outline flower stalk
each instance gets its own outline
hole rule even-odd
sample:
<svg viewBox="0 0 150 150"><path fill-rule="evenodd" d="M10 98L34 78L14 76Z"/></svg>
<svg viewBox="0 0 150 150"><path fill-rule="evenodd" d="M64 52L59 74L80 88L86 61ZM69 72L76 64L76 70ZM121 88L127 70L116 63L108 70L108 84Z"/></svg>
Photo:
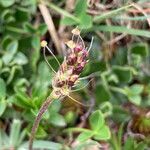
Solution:
<svg viewBox="0 0 150 150"><path fill-rule="evenodd" d="M33 150L32 149L33 142L35 135L36 132L42 117L44 113L47 109L54 99L53 100L51 96L47 97L47 98L42 105L37 116L35 120L31 131L31 135L29 141L29 150Z"/></svg>

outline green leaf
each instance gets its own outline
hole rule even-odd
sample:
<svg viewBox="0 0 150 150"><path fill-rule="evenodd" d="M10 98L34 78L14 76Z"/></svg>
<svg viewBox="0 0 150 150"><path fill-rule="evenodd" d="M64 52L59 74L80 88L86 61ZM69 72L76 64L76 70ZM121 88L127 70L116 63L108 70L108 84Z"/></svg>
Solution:
<svg viewBox="0 0 150 150"><path fill-rule="evenodd" d="M0 144L1 148L3 145L8 144L9 139L5 131L1 129L0 130Z"/></svg>
<svg viewBox="0 0 150 150"><path fill-rule="evenodd" d="M0 99L7 97L6 96L6 85L3 79L1 77L0 80Z"/></svg>
<svg viewBox="0 0 150 150"><path fill-rule="evenodd" d="M18 143L20 134L21 124L20 120L13 120L13 122L11 126L10 135L9 143L10 147L13 146L15 147L19 145L17 145Z"/></svg>
<svg viewBox="0 0 150 150"><path fill-rule="evenodd" d="M100 128L98 132L96 134L95 133L93 138L96 140L106 140L110 139L111 135L109 128L105 125L104 126Z"/></svg>
<svg viewBox="0 0 150 150"><path fill-rule="evenodd" d="M45 138L47 135L46 131L40 126L39 126L37 131L36 134L36 138Z"/></svg>
<svg viewBox="0 0 150 150"><path fill-rule="evenodd" d="M83 1L78 0L76 4L75 11L75 16L77 16L79 18L80 22L79 26L81 29L85 29L93 27L92 26L92 17L90 16L86 13L87 7L87 0L81 0Z"/></svg>
<svg viewBox="0 0 150 150"><path fill-rule="evenodd" d="M80 75L85 76L90 75L92 73L97 72L97 74L99 70L99 77L100 75L100 70L101 72L106 70L106 65L104 62L96 61L92 61L94 60L90 61L89 62L85 67L85 69L84 69L82 74Z"/></svg>
<svg viewBox="0 0 150 150"><path fill-rule="evenodd" d="M71 25L69 26L73 25L77 25L79 23L77 22L72 19L68 17L63 17L65 18L61 19L61 23L59 24L64 25Z"/></svg>
<svg viewBox="0 0 150 150"><path fill-rule="evenodd" d="M141 96L140 95L142 92L144 88L143 85L135 84L130 87L125 87L125 92L127 96L131 102L137 105L140 105L141 101Z"/></svg>
<svg viewBox="0 0 150 150"><path fill-rule="evenodd" d="M105 117L111 115L112 115L113 104L112 103L107 101L108 102L104 102L100 105L100 109L102 113L103 113Z"/></svg>
<svg viewBox="0 0 150 150"><path fill-rule="evenodd" d="M49 112L52 113L56 112L56 113L60 111L61 107L61 102L59 100L55 100L55 102L54 100L49 108Z"/></svg>
<svg viewBox="0 0 150 150"><path fill-rule="evenodd" d="M79 24L80 20L78 18L64 10L65 9L62 9L51 3L46 4L49 5L47 6L54 10L60 14L66 16L64 17L69 17L70 18L76 22L78 22Z"/></svg>
<svg viewBox="0 0 150 150"><path fill-rule="evenodd" d="M59 143L49 141L41 140L37 140L35 141L34 141L33 145L33 149L39 149L54 150L62 150L63 146ZM23 144L17 149L20 150L27 150L28 148L29 143L27 142Z"/></svg>
<svg viewBox="0 0 150 150"><path fill-rule="evenodd" d="M6 83L9 84L13 79L17 73L19 73L17 74L21 73L22 69L21 66L17 65L14 65L11 69L9 73L10 73Z"/></svg>
<svg viewBox="0 0 150 150"><path fill-rule="evenodd" d="M12 39L10 36L5 36L7 37L4 37L1 44L2 44L3 49L7 49L7 46L11 43Z"/></svg>
<svg viewBox="0 0 150 150"><path fill-rule="evenodd" d="M38 49L39 51L40 47L40 37L36 36L35 35L32 39L32 40L31 44L34 49Z"/></svg>
<svg viewBox="0 0 150 150"><path fill-rule="evenodd" d="M20 89L22 91L26 91L26 87L29 87L30 83L28 80L29 79L24 78L20 78L15 81L14 90L17 91Z"/></svg>
<svg viewBox="0 0 150 150"><path fill-rule="evenodd" d="M117 52L117 54L112 57L115 58L111 60L112 64L115 64L119 66L119 65L122 66L128 63L127 57L128 59L127 55L129 55L127 53L128 49L124 47L118 47Z"/></svg>
<svg viewBox="0 0 150 150"><path fill-rule="evenodd" d="M132 79L132 71L129 67L125 67L124 65L124 67L118 66L114 66L113 69L114 74L115 73L118 78L120 82L125 83L127 83L131 81Z"/></svg>
<svg viewBox="0 0 150 150"><path fill-rule="evenodd" d="M75 123L77 116L77 114L73 111L69 111L65 114L64 118L65 116L65 122L66 120L67 124L71 124L71 125Z"/></svg>
<svg viewBox="0 0 150 150"><path fill-rule="evenodd" d="M100 143L93 140L88 140L82 143L77 144L72 150L93 150L91 149L96 150L100 149L101 146Z"/></svg>
<svg viewBox="0 0 150 150"><path fill-rule="evenodd" d="M50 80L52 76L52 73L51 75L52 71L51 73L48 66L45 62L40 62L39 66L38 67L38 71L39 79L43 85L44 86L48 86L51 81Z"/></svg>
<svg viewBox="0 0 150 150"><path fill-rule="evenodd" d="M126 20L139 21L143 21L148 19L146 18L150 16L149 15L147 16L138 16L128 17L130 16L127 17L123 15L118 15L115 17L112 18L117 21L120 20L120 21L122 20Z"/></svg>
<svg viewBox="0 0 150 150"><path fill-rule="evenodd" d="M17 8L15 15L16 20L18 23L28 21L29 19L29 10L24 8L19 8L21 7Z"/></svg>
<svg viewBox="0 0 150 150"><path fill-rule="evenodd" d="M26 22L23 26L23 27L25 31L30 33L33 34L36 32L36 29L34 28L35 27L30 24Z"/></svg>
<svg viewBox="0 0 150 150"><path fill-rule="evenodd" d="M79 17L84 13L84 14L87 12L85 12L87 8L87 1L85 0L79 1L81 0L77 0L76 2L75 11L75 15Z"/></svg>
<svg viewBox="0 0 150 150"><path fill-rule="evenodd" d="M144 86L139 84L135 84L131 86L130 89L129 89L133 96L134 95L141 94L144 88Z"/></svg>
<svg viewBox="0 0 150 150"><path fill-rule="evenodd" d="M37 63L39 59L40 55L40 37L39 36L36 36L32 37L32 39L31 44L34 49L31 54L31 59L30 59L33 71L36 71L37 67Z"/></svg>
<svg viewBox="0 0 150 150"><path fill-rule="evenodd" d="M28 109L32 108L32 101L25 92L20 91L16 91L16 95L13 102L18 106L22 108Z"/></svg>
<svg viewBox="0 0 150 150"><path fill-rule="evenodd" d="M31 49L31 45L32 37L31 36L29 37L25 37L20 39L19 42L19 50L20 50L27 53L28 52L29 54L27 55L30 55L30 51L27 51L27 50ZM28 33L27 32L27 34L28 34Z"/></svg>
<svg viewBox="0 0 150 150"><path fill-rule="evenodd" d="M4 9L6 10L3 10L0 16L1 16L1 21L6 23L10 23L15 21L15 18L13 14L13 10L11 9L12 10L8 9ZM0 30L1 31L3 31L4 28L2 27Z"/></svg>
<svg viewBox="0 0 150 150"><path fill-rule="evenodd" d="M0 115L1 117L4 112L6 108L7 104L5 99L0 99Z"/></svg>
<svg viewBox="0 0 150 150"><path fill-rule="evenodd" d="M91 130L83 128L76 127L74 128L68 128L63 131L64 132L70 132L68 133L75 132L87 132L91 131ZM93 131L92 130L92 132L93 132Z"/></svg>
<svg viewBox="0 0 150 150"><path fill-rule="evenodd" d="M136 43L138 44L134 44L131 48L131 53L139 55L143 57L147 57L149 54L147 53L149 53L148 49L148 45L145 43Z"/></svg>
<svg viewBox="0 0 150 150"><path fill-rule="evenodd" d="M120 124L125 120L130 118L130 114L126 111L120 106L114 106L113 109L113 113L112 117L115 122Z"/></svg>
<svg viewBox="0 0 150 150"><path fill-rule="evenodd" d="M112 32L117 33L124 33L132 35L141 36L150 38L150 31L137 29L129 28L128 28L124 26L113 26L101 25L99 26L94 26L93 25L92 30L97 31L111 32L114 33Z"/></svg>
<svg viewBox="0 0 150 150"><path fill-rule="evenodd" d="M79 27L82 29L87 29L92 27L92 17L86 14L85 14L81 16L80 19L80 23Z"/></svg>
<svg viewBox="0 0 150 150"><path fill-rule="evenodd" d="M5 26L6 30L8 30L8 32L11 32L15 35L23 34L27 34L27 30L26 32L24 29L13 26Z"/></svg>
<svg viewBox="0 0 150 150"><path fill-rule="evenodd" d="M65 120L63 116L57 113L52 113L54 114L50 115L50 123L51 123L55 126L63 127L67 125L66 124Z"/></svg>
<svg viewBox="0 0 150 150"><path fill-rule="evenodd" d="M103 115L100 110L98 110L93 113L91 114L93 115L90 115L89 121L91 129L95 131L99 130L104 124L104 119Z"/></svg>
<svg viewBox="0 0 150 150"><path fill-rule="evenodd" d="M13 62L19 65L24 65L28 63L28 59L27 58L22 52L18 52L15 57L14 56Z"/></svg>
<svg viewBox="0 0 150 150"><path fill-rule="evenodd" d="M0 4L4 7L8 7L14 4L15 2L15 0L0 0Z"/></svg>
<svg viewBox="0 0 150 150"><path fill-rule="evenodd" d="M99 103L106 101L109 101L110 97L111 98L109 90L102 84L98 84L96 87L95 91L96 97L96 102Z"/></svg>
<svg viewBox="0 0 150 150"><path fill-rule="evenodd" d="M18 46L18 41L15 40L15 41L10 42L10 43L6 48L7 51L13 53L11 54L15 54L17 52Z"/></svg>
<svg viewBox="0 0 150 150"><path fill-rule="evenodd" d="M130 95L132 96L128 96L130 102L131 102L136 105L140 105L141 103L141 96L137 95Z"/></svg>
<svg viewBox="0 0 150 150"><path fill-rule="evenodd" d="M39 63L38 68L38 74L35 80L32 92L33 97L44 98L46 95L49 89L48 88L49 84L50 86L52 76L52 72L50 72L50 70L48 66L45 62L44 63L43 61Z"/></svg>
<svg viewBox="0 0 150 150"><path fill-rule="evenodd" d="M138 67L142 64L140 63L144 63L142 61L142 57L140 55L134 54L132 52L131 56L131 60L132 66Z"/></svg>
<svg viewBox="0 0 150 150"><path fill-rule="evenodd" d="M38 28L38 33L42 36L46 33L48 29L46 24L40 24Z"/></svg>
<svg viewBox="0 0 150 150"><path fill-rule="evenodd" d="M138 143L135 150L143 150L148 149L147 145L145 144L147 143L141 142L139 143Z"/></svg>
<svg viewBox="0 0 150 150"><path fill-rule="evenodd" d="M6 52L2 58L2 60L3 60L5 64L7 64L12 60L14 55L17 51L18 47L18 41L13 41L7 46L6 51Z"/></svg>
<svg viewBox="0 0 150 150"><path fill-rule="evenodd" d="M85 131L80 134L79 135L77 138L77 141L82 142L84 142L93 136L94 132L92 131Z"/></svg>
<svg viewBox="0 0 150 150"><path fill-rule="evenodd" d="M115 15L119 15L117 14L127 9L133 5L126 5L128 6L124 6L120 8L110 11L107 12L96 16L95 18L94 16L94 22L99 22L104 20L108 18L110 18Z"/></svg>
<svg viewBox="0 0 150 150"><path fill-rule="evenodd" d="M0 60L0 68L1 72L2 70L3 65L2 60Z"/></svg>
<svg viewBox="0 0 150 150"><path fill-rule="evenodd" d="M123 134L124 124L122 123L119 128L117 136L118 142L119 147L121 147L122 143L122 138Z"/></svg>
<svg viewBox="0 0 150 150"><path fill-rule="evenodd" d="M130 137L128 137L125 142L124 147L123 145L123 150L133 150L135 148L134 144L135 146L134 141L134 139Z"/></svg>

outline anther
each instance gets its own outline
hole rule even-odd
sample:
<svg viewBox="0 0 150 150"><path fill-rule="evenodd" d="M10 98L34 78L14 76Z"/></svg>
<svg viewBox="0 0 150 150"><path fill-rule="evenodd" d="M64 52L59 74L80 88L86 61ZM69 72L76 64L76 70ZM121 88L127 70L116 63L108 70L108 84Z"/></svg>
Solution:
<svg viewBox="0 0 150 150"><path fill-rule="evenodd" d="M66 45L70 48L72 49L75 48L76 45L75 44L71 39L70 41L66 42Z"/></svg>
<svg viewBox="0 0 150 150"><path fill-rule="evenodd" d="M47 45L47 43L44 39L41 43L41 47L46 47Z"/></svg>
<svg viewBox="0 0 150 150"><path fill-rule="evenodd" d="M80 30L77 28L76 28L72 30L72 34L76 35L80 35Z"/></svg>

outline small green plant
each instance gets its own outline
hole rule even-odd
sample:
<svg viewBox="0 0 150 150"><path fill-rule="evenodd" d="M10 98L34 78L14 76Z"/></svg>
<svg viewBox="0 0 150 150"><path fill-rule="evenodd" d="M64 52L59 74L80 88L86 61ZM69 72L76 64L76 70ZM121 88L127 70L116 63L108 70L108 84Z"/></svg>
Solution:
<svg viewBox="0 0 150 150"><path fill-rule="evenodd" d="M1 128L0 131L0 147L3 149L19 149L19 148L23 143L25 136L26 132L25 130L21 131L21 121L19 120L13 120L10 130L10 132L8 136L5 132L5 130L4 132Z"/></svg>
<svg viewBox="0 0 150 150"><path fill-rule="evenodd" d="M148 148L146 144L146 142L142 141L143 142L138 142L132 137L123 137L123 134L124 124L122 124L119 129L118 132L119 133L112 133L112 135L110 141L111 144L114 150L121 150L119 149L126 150L133 150L131 149L138 150L143 150Z"/></svg>
<svg viewBox="0 0 150 150"><path fill-rule="evenodd" d="M88 140L89 139L93 139L99 141L104 141L110 139L111 135L109 128L106 124L104 118L104 116L100 110L98 110L94 112L90 115L89 119L89 123L90 129L76 128L69 128L64 131L66 132L70 132L68 133L77 132L81 132L77 138L76 140L80 142L84 142Z"/></svg>

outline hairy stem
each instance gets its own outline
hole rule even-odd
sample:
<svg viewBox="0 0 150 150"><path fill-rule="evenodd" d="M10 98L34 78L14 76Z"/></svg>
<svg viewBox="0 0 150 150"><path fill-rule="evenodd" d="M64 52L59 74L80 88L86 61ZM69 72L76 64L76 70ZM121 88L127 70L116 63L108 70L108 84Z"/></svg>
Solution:
<svg viewBox="0 0 150 150"><path fill-rule="evenodd" d="M52 99L51 95L48 97L47 98L42 105L35 120L31 131L31 135L29 141L29 150L32 150L33 141L35 136L35 134L37 130L38 127L43 115L48 108L51 103L52 103L54 99Z"/></svg>

